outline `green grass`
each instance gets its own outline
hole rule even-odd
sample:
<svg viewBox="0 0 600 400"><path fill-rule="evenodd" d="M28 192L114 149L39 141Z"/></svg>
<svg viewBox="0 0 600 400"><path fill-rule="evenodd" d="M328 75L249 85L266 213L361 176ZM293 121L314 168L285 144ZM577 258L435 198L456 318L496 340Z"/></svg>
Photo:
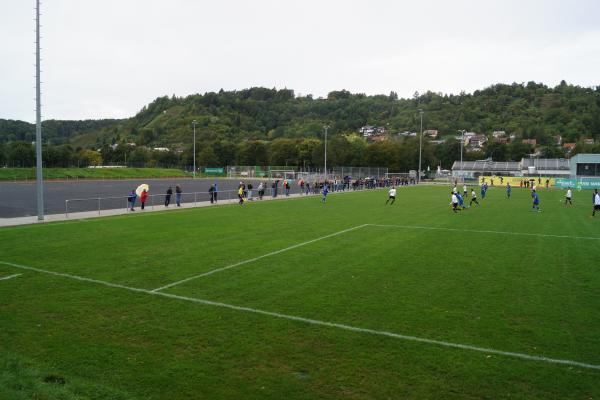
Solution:
<svg viewBox="0 0 600 400"><path fill-rule="evenodd" d="M116 179L139 178L152 178L191 177L191 173L176 169L148 168L43 168L44 179ZM5 180L36 180L36 175L35 168L0 168L0 181Z"/></svg>
<svg viewBox="0 0 600 400"><path fill-rule="evenodd" d="M396 205L384 207L386 193L379 191L330 196L325 205L316 197L291 200L145 214L2 229L0 233L0 260L147 290L363 224L391 224L405 227L366 226L171 287L165 293L357 327L520 353L600 365L600 246L600 241L573 237L600 237L600 221L591 219L591 193L575 192L575 207L565 207L561 202L563 191L541 191L542 213L530 212L529 191L516 188L508 201L502 189L492 188L481 205L455 215L448 209L449 189L437 187L399 188ZM27 360L28 369L45 373L25 372L26 380L5 362L0 374L33 383L8 387L5 398L71 398L48 395L38 381L48 373L65 378L64 390L86 393L80 398L199 399L420 399L431 398L456 399L587 399L600 397L600 371L420 343L203 304L0 265L0 277L22 272L23 276L0 282L0 348L10 351L9 359ZM539 234L530 236L472 230ZM453 230L418 229L414 226L459 229Z"/></svg>

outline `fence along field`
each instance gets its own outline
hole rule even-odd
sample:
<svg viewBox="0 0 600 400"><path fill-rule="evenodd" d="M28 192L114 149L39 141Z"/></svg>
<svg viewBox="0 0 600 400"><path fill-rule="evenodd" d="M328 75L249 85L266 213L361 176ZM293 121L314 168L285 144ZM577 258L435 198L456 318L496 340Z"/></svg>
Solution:
<svg viewBox="0 0 600 400"><path fill-rule="evenodd" d="M544 192L544 214L529 213L528 191L516 190L509 204L500 189L491 189L483 205L453 216L448 209L446 188L409 187L399 191L397 207L384 207L385 192L379 191L333 197L324 205L315 198L125 218L11 230L1 247L2 255L1 276L19 272L23 287L0 285L10 307L0 314L4 322L10 316L14 331L0 333L2 343L10 339L20 353L35 358L35 350L46 346L53 349L51 358L65 376L86 376L138 396L181 398L196 392L211 398L228 397L226 393L260 394L260 398L343 397L352 392L358 397L391 397L401 393L413 398L427 398L433 393L446 397L493 396L508 393L521 398L559 398L591 396L598 393L598 364L597 317L599 277L592 266L600 253L594 244L600 236L583 203L564 209L557 191ZM27 333L35 320L51 327L33 345ZM82 344L92 349L93 362L82 367L78 360ZM26 246L48 254L43 259L22 251ZM90 250L103 250L100 259L89 258ZM165 371L171 379L165 381L153 368ZM60 314L49 310L62 303ZM26 235L30 239L27 246L19 241ZM24 312L10 315L19 305ZM126 383L117 376L130 376Z"/></svg>

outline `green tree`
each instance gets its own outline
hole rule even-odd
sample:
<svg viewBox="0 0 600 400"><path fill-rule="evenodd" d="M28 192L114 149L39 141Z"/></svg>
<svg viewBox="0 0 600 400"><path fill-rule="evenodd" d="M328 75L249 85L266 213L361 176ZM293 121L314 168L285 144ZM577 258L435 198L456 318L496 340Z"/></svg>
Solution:
<svg viewBox="0 0 600 400"><path fill-rule="evenodd" d="M203 148L198 155L197 160L197 166L202 166L211 167L219 165L219 160L213 149L211 145L208 145L203 147Z"/></svg>

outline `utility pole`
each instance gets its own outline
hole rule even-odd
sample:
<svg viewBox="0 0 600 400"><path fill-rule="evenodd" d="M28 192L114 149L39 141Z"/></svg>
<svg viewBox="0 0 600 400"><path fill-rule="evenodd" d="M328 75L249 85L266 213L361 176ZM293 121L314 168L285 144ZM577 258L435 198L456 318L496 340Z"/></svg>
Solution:
<svg viewBox="0 0 600 400"><path fill-rule="evenodd" d="M324 153L324 164L325 180L326 182L328 177L327 168L327 137L329 125L325 125L324 127L325 131Z"/></svg>
<svg viewBox="0 0 600 400"><path fill-rule="evenodd" d="M41 93L40 70L40 1L36 0L36 180L37 206L38 220L40 221L44 220L44 198L43 193L42 148L41 114Z"/></svg>
<svg viewBox="0 0 600 400"><path fill-rule="evenodd" d="M193 127L193 177L195 180L196 176L196 122L197 124L196 120L194 120L192 121Z"/></svg>
<svg viewBox="0 0 600 400"><path fill-rule="evenodd" d="M419 152L419 161L418 176L417 183L420 183L421 175L422 155L422 148L423 128L423 117L424 111L421 109L419 110L420 114L420 131Z"/></svg>
<svg viewBox="0 0 600 400"><path fill-rule="evenodd" d="M463 154L464 136L465 130L459 130L460 133L461 131L461 142L460 153L461 171L463 168Z"/></svg>

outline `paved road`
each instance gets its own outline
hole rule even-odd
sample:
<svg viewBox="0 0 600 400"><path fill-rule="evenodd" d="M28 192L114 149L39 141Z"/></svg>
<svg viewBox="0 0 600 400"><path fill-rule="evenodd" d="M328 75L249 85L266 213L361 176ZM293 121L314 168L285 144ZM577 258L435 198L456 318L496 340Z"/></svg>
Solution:
<svg viewBox="0 0 600 400"><path fill-rule="evenodd" d="M126 207L126 197L128 193L142 183L150 184L150 193L155 196L150 200L157 204L164 202L164 194L169 186L180 185L185 193L200 192L196 197L196 201L205 201L209 199L207 191L212 182L218 182L219 198L223 199L227 198L227 190L237 190L239 180L221 179L142 179L138 180L113 180L91 181L60 181L44 182L45 214L52 214L65 213L65 199L85 199L103 197L118 197L120 198L100 201L100 206L102 210L122 208ZM0 182L0 218L10 218L37 215L36 194L35 182L31 183L7 183ZM87 200L85 201L69 201L69 212L93 211L98 209L98 200ZM183 194L183 202L194 202L194 195ZM243 180L247 183L251 182L257 188L259 180ZM292 184L292 192L297 192L298 188ZM230 196L236 196L232 192Z"/></svg>

